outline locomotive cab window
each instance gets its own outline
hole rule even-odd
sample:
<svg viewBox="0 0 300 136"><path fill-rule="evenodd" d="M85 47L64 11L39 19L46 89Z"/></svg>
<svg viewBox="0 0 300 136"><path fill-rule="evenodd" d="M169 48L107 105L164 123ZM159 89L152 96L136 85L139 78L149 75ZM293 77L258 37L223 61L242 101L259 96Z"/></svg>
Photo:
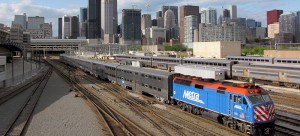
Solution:
<svg viewBox="0 0 300 136"><path fill-rule="evenodd" d="M240 96L234 96L234 102L238 103L242 103L242 97Z"/></svg>

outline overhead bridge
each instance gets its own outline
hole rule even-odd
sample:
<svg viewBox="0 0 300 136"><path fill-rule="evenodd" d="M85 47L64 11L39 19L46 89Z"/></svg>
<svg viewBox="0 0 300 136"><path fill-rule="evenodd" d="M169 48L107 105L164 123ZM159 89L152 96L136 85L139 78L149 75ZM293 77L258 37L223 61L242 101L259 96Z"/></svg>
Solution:
<svg viewBox="0 0 300 136"><path fill-rule="evenodd" d="M65 52L73 50L79 50L77 49L81 46L87 46L87 44L88 44L86 39L31 39L31 45L29 50L36 51L43 51L50 52L48 51L59 52Z"/></svg>

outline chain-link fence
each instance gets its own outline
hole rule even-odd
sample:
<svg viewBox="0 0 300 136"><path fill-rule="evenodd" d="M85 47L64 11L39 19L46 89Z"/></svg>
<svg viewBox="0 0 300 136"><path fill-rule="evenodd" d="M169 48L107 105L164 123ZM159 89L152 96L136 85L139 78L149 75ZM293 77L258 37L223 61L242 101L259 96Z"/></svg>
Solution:
<svg viewBox="0 0 300 136"><path fill-rule="evenodd" d="M10 88L18 85L23 83L36 76L43 70L46 68L44 67L40 67L42 68L35 69L26 73L25 73L21 75L16 76L13 78L8 79L1 81L0 82L0 90L6 89L4 90L6 90Z"/></svg>

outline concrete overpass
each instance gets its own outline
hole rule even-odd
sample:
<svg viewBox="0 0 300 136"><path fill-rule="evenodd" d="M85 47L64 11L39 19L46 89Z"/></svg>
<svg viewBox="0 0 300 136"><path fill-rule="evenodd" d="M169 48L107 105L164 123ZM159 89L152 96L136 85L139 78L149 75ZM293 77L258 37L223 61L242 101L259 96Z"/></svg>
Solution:
<svg viewBox="0 0 300 136"><path fill-rule="evenodd" d="M1 41L0 44L0 56L6 56L8 61L12 61L9 59L13 58L11 57L15 55L20 55L20 57L22 52L23 54L23 50L24 51L26 47L25 48L22 44L9 41Z"/></svg>
<svg viewBox="0 0 300 136"><path fill-rule="evenodd" d="M77 49L81 46L87 46L88 44L87 40L85 39L31 39L31 45L29 49L27 50L31 51L44 52L50 52L48 51L55 52L65 52L73 50L79 50Z"/></svg>

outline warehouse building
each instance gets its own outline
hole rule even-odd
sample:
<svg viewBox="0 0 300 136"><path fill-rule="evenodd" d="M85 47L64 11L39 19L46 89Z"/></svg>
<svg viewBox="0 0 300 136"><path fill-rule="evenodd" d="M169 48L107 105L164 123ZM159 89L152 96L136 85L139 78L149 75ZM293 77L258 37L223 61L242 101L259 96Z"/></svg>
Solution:
<svg viewBox="0 0 300 136"><path fill-rule="evenodd" d="M240 56L241 54L241 42L239 41L220 41L216 42L194 42L193 45L193 54L195 57L212 58L223 58L227 56Z"/></svg>

